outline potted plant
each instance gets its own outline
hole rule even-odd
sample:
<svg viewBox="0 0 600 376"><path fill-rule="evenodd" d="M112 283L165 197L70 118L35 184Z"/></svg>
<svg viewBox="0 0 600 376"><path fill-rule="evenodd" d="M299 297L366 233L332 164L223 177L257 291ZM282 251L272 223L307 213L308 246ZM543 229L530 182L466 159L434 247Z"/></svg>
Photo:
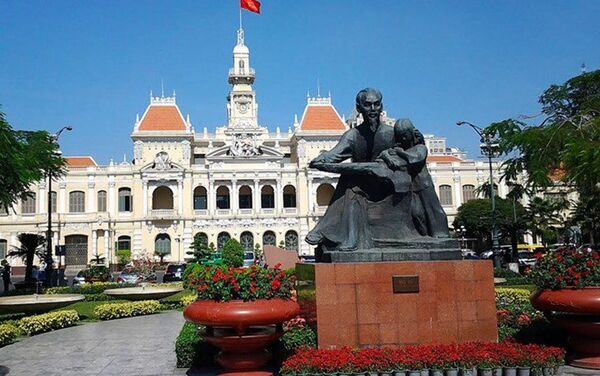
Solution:
<svg viewBox="0 0 600 376"><path fill-rule="evenodd" d="M271 356L266 347L283 335L282 323L297 316L299 312L299 305L292 300L293 276L280 269L280 264L271 269L254 266L246 268L218 265L207 265L193 264L186 269L184 276L184 286L197 292L198 300L186 307L184 317L189 321L206 326L206 330L201 334L206 341L222 350L216 357L217 362L225 368L240 370L259 369L267 363Z"/></svg>
<svg viewBox="0 0 600 376"><path fill-rule="evenodd" d="M569 345L574 352L570 365L595 369L600 369L600 331L597 327L600 317L600 255L598 251L577 250L573 248L562 248L543 257L539 257L532 273L532 278L538 289L531 297L533 307L543 312L552 323L569 333Z"/></svg>
<svg viewBox="0 0 600 376"><path fill-rule="evenodd" d="M89 283L100 282L106 282L112 280L112 275L107 267L103 265L92 265L87 268L81 271L81 276L85 278L85 282Z"/></svg>

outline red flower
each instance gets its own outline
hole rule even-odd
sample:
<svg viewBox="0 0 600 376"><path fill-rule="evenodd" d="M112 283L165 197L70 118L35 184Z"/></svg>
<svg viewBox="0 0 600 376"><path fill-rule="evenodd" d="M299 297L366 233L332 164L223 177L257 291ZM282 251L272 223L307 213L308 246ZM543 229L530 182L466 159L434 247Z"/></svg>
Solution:
<svg viewBox="0 0 600 376"><path fill-rule="evenodd" d="M281 283L277 280L273 280L270 285L271 285L272 290L278 290L280 287Z"/></svg>
<svg viewBox="0 0 600 376"><path fill-rule="evenodd" d="M274 269L279 269L281 267L281 263L278 263L274 265Z"/></svg>

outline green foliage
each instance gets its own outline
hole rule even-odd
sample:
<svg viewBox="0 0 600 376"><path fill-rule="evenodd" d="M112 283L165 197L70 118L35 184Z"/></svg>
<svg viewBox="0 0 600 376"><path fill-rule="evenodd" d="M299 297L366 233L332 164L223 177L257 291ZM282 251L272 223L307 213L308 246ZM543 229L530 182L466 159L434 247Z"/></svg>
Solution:
<svg viewBox="0 0 600 376"><path fill-rule="evenodd" d="M528 205L526 218L529 228L533 234L541 236L544 244L556 242L557 236L557 231L564 232L562 231L566 226L566 219L562 219L560 215L561 211L568 208L569 204L565 199L561 200L550 200L539 197L533 197Z"/></svg>
<svg viewBox="0 0 600 376"><path fill-rule="evenodd" d="M58 311L37 315L22 318L19 322L19 327L26 335L33 335L67 327L75 325L79 320L79 316L76 310L65 310L63 311Z"/></svg>
<svg viewBox="0 0 600 376"><path fill-rule="evenodd" d="M123 249L124 250L117 250L116 252L116 256L118 260L119 264L124 265L130 262L131 260L131 250L127 250Z"/></svg>
<svg viewBox="0 0 600 376"><path fill-rule="evenodd" d="M122 303L110 303L97 306L94 310L94 314L101 320L108 320L120 318L152 314L156 312L160 309L160 304L158 301L148 300L146 301L142 301Z"/></svg>
<svg viewBox="0 0 600 376"><path fill-rule="evenodd" d="M233 239L229 239L224 245L221 251L222 257L225 264L226 265L234 267L239 267L243 266L244 255L244 251L242 246L237 240Z"/></svg>
<svg viewBox="0 0 600 376"><path fill-rule="evenodd" d="M46 288L45 293L48 294L82 294L86 295L91 294L99 294L103 292L108 289L120 288L129 287L135 287L135 284L128 283L106 282L96 282L92 283L83 283L77 286L71 287L67 286Z"/></svg>
<svg viewBox="0 0 600 376"><path fill-rule="evenodd" d="M205 233L198 233L194 237L194 241L190 247L192 250L185 253L194 257L194 261L198 262L203 259L211 256L215 251L213 243L208 244L208 239Z"/></svg>
<svg viewBox="0 0 600 376"><path fill-rule="evenodd" d="M181 297L180 302L181 307L185 307L184 308L196 301L198 298L197 294L193 293L195 294L186 294Z"/></svg>
<svg viewBox="0 0 600 376"><path fill-rule="evenodd" d="M104 264L106 258L101 254L97 254L97 253L93 255L91 260L90 261L91 264L100 265Z"/></svg>
<svg viewBox="0 0 600 376"><path fill-rule="evenodd" d="M570 79L561 85L553 85L546 90L539 99L545 119L538 123L526 124L516 119L508 119L491 125L486 129L486 133L498 135L502 152L508 157L504 164L504 179L511 184L520 184L522 179L525 190L533 194L555 184L555 180L559 180L567 186L576 190L579 194L580 198L588 202L600 202L600 190L597 185L600 172L600 69L587 73L583 73ZM600 234L598 228L593 226L585 226L591 239L597 238Z"/></svg>
<svg viewBox="0 0 600 376"><path fill-rule="evenodd" d="M0 112L0 159L0 209L10 208L16 203L18 199L28 194L30 185L47 177L49 171L54 178L64 173L64 159L57 154L58 146L46 131L24 131L14 130L7 121L4 113Z"/></svg>
<svg viewBox="0 0 600 376"><path fill-rule="evenodd" d="M11 343L18 337L19 333L19 329L13 325L12 324L4 323L5 324L0 324L0 347L4 346Z"/></svg>
<svg viewBox="0 0 600 376"><path fill-rule="evenodd" d="M309 327L305 326L306 327L295 327L285 332L281 338L284 347L287 351L292 352L300 347L310 347L315 348L317 344L316 341L316 335L313 330Z"/></svg>
<svg viewBox="0 0 600 376"><path fill-rule="evenodd" d="M201 364L202 362L204 352L202 352L204 343L201 336L198 333L199 327L195 324L190 322L186 322L176 340L175 346L176 360L176 367L181 368L189 368L195 365Z"/></svg>
<svg viewBox="0 0 600 376"><path fill-rule="evenodd" d="M36 256L41 259L45 259L45 237L41 235L29 233L22 233L18 235L18 239L21 244L21 247L12 247L11 251L7 255L7 257L17 257L22 259L26 266L25 275L25 281L32 281L32 273L34 258Z"/></svg>
<svg viewBox="0 0 600 376"><path fill-rule="evenodd" d="M453 223L454 228L460 228L461 224L467 231L467 237L475 237L489 240L492 228L491 213L491 199L473 199L463 204L458 208L458 212ZM518 202L514 202L513 200L496 197L496 221L497 227L506 238L512 243L512 239L523 232L527 228L525 219L526 213L524 207Z"/></svg>
<svg viewBox="0 0 600 376"><path fill-rule="evenodd" d="M530 302L530 298L531 292L525 289L503 288L496 288L496 303L498 324L499 338L501 340L515 337L519 332L528 327L534 322L542 319L542 314L533 308Z"/></svg>
<svg viewBox="0 0 600 376"><path fill-rule="evenodd" d="M81 271L82 276L87 280L92 279L98 279L102 281L107 281L111 279L112 275L110 271L107 266L101 265L93 265Z"/></svg>

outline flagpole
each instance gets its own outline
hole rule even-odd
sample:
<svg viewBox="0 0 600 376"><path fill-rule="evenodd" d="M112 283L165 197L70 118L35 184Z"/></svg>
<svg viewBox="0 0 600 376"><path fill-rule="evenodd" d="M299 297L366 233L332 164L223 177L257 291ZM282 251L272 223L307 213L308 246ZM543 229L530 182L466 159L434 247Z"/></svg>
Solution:
<svg viewBox="0 0 600 376"><path fill-rule="evenodd" d="M240 6L239 11L239 21L240 29L242 29L242 9Z"/></svg>

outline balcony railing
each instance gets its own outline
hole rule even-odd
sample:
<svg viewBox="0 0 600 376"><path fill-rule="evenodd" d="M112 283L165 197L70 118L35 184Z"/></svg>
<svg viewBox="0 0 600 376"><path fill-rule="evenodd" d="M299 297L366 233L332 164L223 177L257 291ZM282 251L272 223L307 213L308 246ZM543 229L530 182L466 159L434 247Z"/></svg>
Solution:
<svg viewBox="0 0 600 376"><path fill-rule="evenodd" d="M230 215L231 213L231 209L217 209L216 212L217 215Z"/></svg>
<svg viewBox="0 0 600 376"><path fill-rule="evenodd" d="M297 213L297 209L298 208L294 207L283 208L284 214L295 214Z"/></svg>
<svg viewBox="0 0 600 376"><path fill-rule="evenodd" d="M177 211L174 209L152 209L150 212L151 217L157 219L168 219L177 217L178 215Z"/></svg>
<svg viewBox="0 0 600 376"><path fill-rule="evenodd" d="M208 214L208 210L204 209L198 209L194 210L194 215L197 216L207 216Z"/></svg>
<svg viewBox="0 0 600 376"><path fill-rule="evenodd" d="M253 213L253 209L251 208L246 208L242 209L239 209L239 214L242 215L252 215Z"/></svg>
<svg viewBox="0 0 600 376"><path fill-rule="evenodd" d="M254 68L244 69L240 69L239 72L236 72L236 69L230 67L228 76L231 77L245 77L249 76L251 77L255 77L255 70Z"/></svg>
<svg viewBox="0 0 600 376"><path fill-rule="evenodd" d="M261 211L262 214L273 214L275 213L275 209L273 208L262 208Z"/></svg>

